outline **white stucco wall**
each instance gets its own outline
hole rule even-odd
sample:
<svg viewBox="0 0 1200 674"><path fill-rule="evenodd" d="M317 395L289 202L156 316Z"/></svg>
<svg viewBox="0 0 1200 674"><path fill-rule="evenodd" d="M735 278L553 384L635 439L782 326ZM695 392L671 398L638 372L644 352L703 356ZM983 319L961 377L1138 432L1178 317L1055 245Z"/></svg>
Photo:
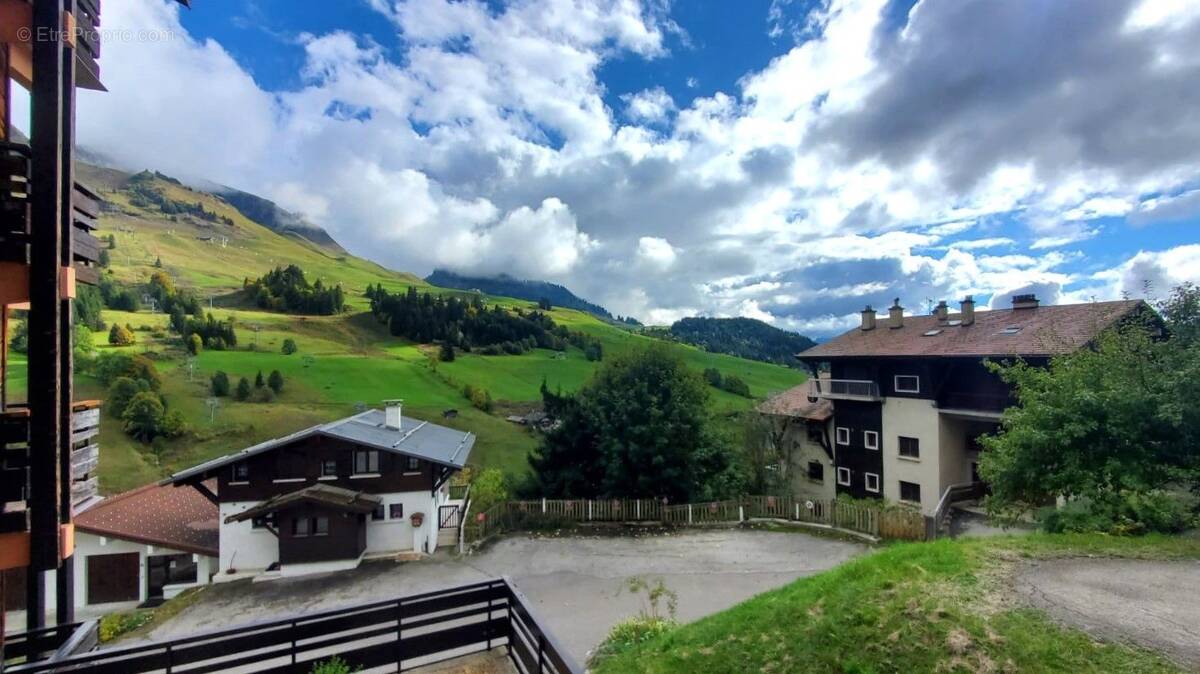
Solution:
<svg viewBox="0 0 1200 674"><path fill-rule="evenodd" d="M147 599L147 557L153 555L164 555L187 554L192 555L197 564L197 581L193 583L164 586L164 598L168 599L191 587L207 584L211 576L217 572L217 562L215 558L163 547L97 535L78 530L75 536L74 573L75 607L86 606L88 581L86 560L88 556L137 552L139 556L139 594L137 602L124 602L113 604L114 607L143 602ZM55 573L46 571L47 607L56 605L56 588Z"/></svg>
<svg viewBox="0 0 1200 674"><path fill-rule="evenodd" d="M944 451L942 447L941 421L938 410L930 400L892 397L888 397L882 407L882 427L881 450L883 454L884 473L883 496L889 501L900 502L900 481L921 484L921 510L926 516L933 513L940 497L941 485L941 469ZM920 458L916 460L899 456L899 440L900 436L916 438L919 442Z"/></svg>
<svg viewBox="0 0 1200 674"><path fill-rule="evenodd" d="M783 440L784 446L788 448L790 482L792 493L797 499L828 500L836 497L836 470L834 462L819 443L809 440L807 436L807 425L801 421L789 425ZM818 481L808 478L808 465L810 461L817 461L824 467L823 480Z"/></svg>
<svg viewBox="0 0 1200 674"><path fill-rule="evenodd" d="M274 534L264 528L254 529L250 521L226 523L226 517L240 513L260 503L260 501L224 502L219 505L219 569L223 574L232 567L239 572L264 570L278 560L278 540Z"/></svg>

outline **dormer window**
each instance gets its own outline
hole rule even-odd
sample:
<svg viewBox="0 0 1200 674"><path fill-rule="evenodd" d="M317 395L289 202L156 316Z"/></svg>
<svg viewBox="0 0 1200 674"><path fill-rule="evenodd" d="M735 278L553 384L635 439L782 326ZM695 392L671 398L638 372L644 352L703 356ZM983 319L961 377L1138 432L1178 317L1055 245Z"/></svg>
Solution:
<svg viewBox="0 0 1200 674"><path fill-rule="evenodd" d="M249 482L249 466L247 462L242 461L233 464L231 468L231 475L230 484L245 484Z"/></svg>
<svg viewBox="0 0 1200 674"><path fill-rule="evenodd" d="M920 380L918 376L912 375L896 375L894 378L894 390L898 393L911 393L915 394L920 392Z"/></svg>

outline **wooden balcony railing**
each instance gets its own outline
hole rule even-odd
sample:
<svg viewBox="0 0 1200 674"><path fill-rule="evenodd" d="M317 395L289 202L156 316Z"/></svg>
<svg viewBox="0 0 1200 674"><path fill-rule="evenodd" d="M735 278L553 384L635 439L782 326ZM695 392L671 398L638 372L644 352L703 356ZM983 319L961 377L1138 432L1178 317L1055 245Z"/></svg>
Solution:
<svg viewBox="0 0 1200 674"><path fill-rule="evenodd" d="M30 237L32 233L28 199L30 187L30 149L28 145L0 141L0 261L28 263ZM101 243L93 233L97 227L101 200L95 192L77 181L72 196L73 217L72 240L73 265L79 282L95 285L99 280L99 262Z"/></svg>
<svg viewBox="0 0 1200 674"><path fill-rule="evenodd" d="M433 592L323 612L302 614L174 639L142 643L58 657L50 655L71 637L68 630L42 631L36 644L27 643L16 654L29 660L3 668L9 674L37 674L63 671L141 673L171 671L201 674L212 672L310 672L315 663L337 656L354 668L389 667L388 671L402 671L475 652L504 647L517 670L525 674L582 674L582 670L544 627L517 588L506 578Z"/></svg>
<svg viewBox="0 0 1200 674"><path fill-rule="evenodd" d="M29 454L29 409L21 407L0 412L0 509L0 533L28 531L28 521L25 506L29 491L28 476ZM74 404L72 419L72 469L71 482L72 504L77 507L99 495L97 474L99 459L100 401L79 401Z"/></svg>

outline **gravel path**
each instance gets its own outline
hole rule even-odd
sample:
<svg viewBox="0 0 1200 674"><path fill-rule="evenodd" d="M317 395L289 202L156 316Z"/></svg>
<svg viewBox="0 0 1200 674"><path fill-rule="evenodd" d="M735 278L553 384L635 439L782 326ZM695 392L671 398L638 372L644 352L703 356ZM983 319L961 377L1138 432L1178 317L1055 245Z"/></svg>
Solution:
<svg viewBox="0 0 1200 674"><path fill-rule="evenodd" d="M1016 575L1016 589L1021 596L1056 619L1101 638L1132 643L1163 652L1174 660L1190 668L1200 669L1200 561L1163 562L1107 559L1047 560L1027 565Z"/></svg>

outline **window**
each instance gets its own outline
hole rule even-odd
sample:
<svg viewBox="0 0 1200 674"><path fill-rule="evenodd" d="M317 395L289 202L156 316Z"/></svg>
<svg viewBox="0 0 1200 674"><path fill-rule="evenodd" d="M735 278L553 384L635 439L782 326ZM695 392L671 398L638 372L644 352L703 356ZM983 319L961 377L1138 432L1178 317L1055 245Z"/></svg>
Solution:
<svg viewBox="0 0 1200 674"><path fill-rule="evenodd" d="M808 470L807 475L809 479L814 481L823 482L823 464L817 461L810 461L808 464Z"/></svg>
<svg viewBox="0 0 1200 674"><path fill-rule="evenodd" d="M898 438L899 444L899 455L903 457L916 459L920 457L919 444L919 440L915 438L901 436Z"/></svg>
<svg viewBox="0 0 1200 674"><path fill-rule="evenodd" d="M327 517L320 516L313 519L312 527L314 536L327 536L329 532L329 522Z"/></svg>
<svg viewBox="0 0 1200 674"><path fill-rule="evenodd" d="M415 457L407 457L406 464L405 472L416 472L420 470L420 460Z"/></svg>
<svg viewBox="0 0 1200 674"><path fill-rule="evenodd" d="M389 505L389 515L390 519L402 519L404 516L404 509L402 503L394 503Z"/></svg>
<svg viewBox="0 0 1200 674"><path fill-rule="evenodd" d="M326 459L321 461L321 477L336 477L338 474L338 468L336 459Z"/></svg>
<svg viewBox="0 0 1200 674"><path fill-rule="evenodd" d="M870 492L878 493L880 491L879 486L879 478L878 474L872 473L865 473L865 489Z"/></svg>
<svg viewBox="0 0 1200 674"><path fill-rule="evenodd" d="M840 486L850 486L851 482L851 472L849 468L843 467L837 467L837 481Z"/></svg>
<svg viewBox="0 0 1200 674"><path fill-rule="evenodd" d="M304 517L298 517L293 519L292 533L293 537L305 537L310 534L309 519Z"/></svg>
<svg viewBox="0 0 1200 674"><path fill-rule="evenodd" d="M871 431L869 430L864 432L864 444L867 449L875 450L879 450L879 433L876 431Z"/></svg>
<svg viewBox="0 0 1200 674"><path fill-rule="evenodd" d="M379 504L374 510L371 515L371 519L375 521L383 520L385 517L385 508L383 504Z"/></svg>
<svg viewBox="0 0 1200 674"><path fill-rule="evenodd" d="M354 454L354 474L374 474L379 472L379 452L376 450L357 450Z"/></svg>
<svg viewBox="0 0 1200 674"><path fill-rule="evenodd" d="M921 499L921 489L920 484L903 481L899 481L900 493L900 500L908 502L920 503Z"/></svg>
<svg viewBox="0 0 1200 674"><path fill-rule="evenodd" d="M243 461L233 464L231 480L232 483L245 483L249 481L249 466L247 462Z"/></svg>
<svg viewBox="0 0 1200 674"><path fill-rule="evenodd" d="M919 381L919 377L914 375L896 375L894 378L894 390L898 393L920 393Z"/></svg>
<svg viewBox="0 0 1200 674"><path fill-rule="evenodd" d="M807 437L809 441L820 444L823 438L823 434L821 426L816 424L811 423L807 425Z"/></svg>
<svg viewBox="0 0 1200 674"><path fill-rule="evenodd" d="M849 428L843 427L838 427L836 430L836 441L838 445L849 445L850 441L850 432Z"/></svg>

